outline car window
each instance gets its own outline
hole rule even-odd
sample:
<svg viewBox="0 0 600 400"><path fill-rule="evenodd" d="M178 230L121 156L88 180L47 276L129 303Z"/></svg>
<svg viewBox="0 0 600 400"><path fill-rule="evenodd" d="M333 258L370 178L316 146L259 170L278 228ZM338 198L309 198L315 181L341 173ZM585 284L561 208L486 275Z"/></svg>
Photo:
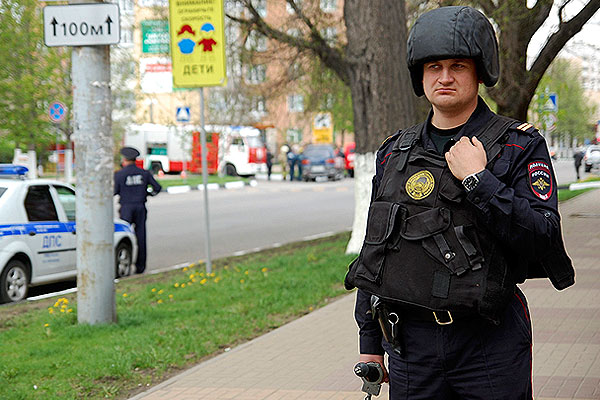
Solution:
<svg viewBox="0 0 600 400"><path fill-rule="evenodd" d="M61 186L55 186L60 201L66 214L68 221L75 221L75 215L76 217L75 208L75 203L76 201L75 196L75 192L69 188Z"/></svg>
<svg viewBox="0 0 600 400"><path fill-rule="evenodd" d="M37 185L29 187L27 195L26 195L24 204L29 222L30 221L58 221L58 217L56 209L50 193L49 186L47 185Z"/></svg>
<svg viewBox="0 0 600 400"><path fill-rule="evenodd" d="M247 136L245 139L249 147L253 148L258 147L263 147L263 145L262 141L259 137L255 136Z"/></svg>
<svg viewBox="0 0 600 400"><path fill-rule="evenodd" d="M332 157L333 155L333 151L331 148L325 147L310 147L306 149L305 148L304 154L306 157L317 158L323 158Z"/></svg>

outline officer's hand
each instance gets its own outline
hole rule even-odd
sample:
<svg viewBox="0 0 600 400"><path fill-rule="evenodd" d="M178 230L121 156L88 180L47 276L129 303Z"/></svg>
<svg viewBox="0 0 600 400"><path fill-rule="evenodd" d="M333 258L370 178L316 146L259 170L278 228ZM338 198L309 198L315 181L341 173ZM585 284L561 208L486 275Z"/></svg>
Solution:
<svg viewBox="0 0 600 400"><path fill-rule="evenodd" d="M458 142L451 147L449 151L445 153L445 157L448 163L449 168L452 174L458 179L462 181L468 175L484 170L487 163L487 158L485 150L482 143L475 137L472 138L472 142L468 137L463 136Z"/></svg>
<svg viewBox="0 0 600 400"><path fill-rule="evenodd" d="M379 363L382 368L384 375L383 382L389 382L389 379L387 370L384 364L384 357L383 355L371 354L360 354L359 358L359 362L365 362L363 363L371 362L375 362Z"/></svg>

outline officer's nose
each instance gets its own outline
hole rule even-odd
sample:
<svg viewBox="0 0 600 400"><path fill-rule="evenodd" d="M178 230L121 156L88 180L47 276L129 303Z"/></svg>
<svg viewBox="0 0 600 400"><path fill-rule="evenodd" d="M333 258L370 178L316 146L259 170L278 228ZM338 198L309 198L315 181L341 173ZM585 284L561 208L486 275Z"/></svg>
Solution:
<svg viewBox="0 0 600 400"><path fill-rule="evenodd" d="M438 79L438 81L442 84L446 85L452 83L454 80L451 70L448 68L443 68L440 72Z"/></svg>

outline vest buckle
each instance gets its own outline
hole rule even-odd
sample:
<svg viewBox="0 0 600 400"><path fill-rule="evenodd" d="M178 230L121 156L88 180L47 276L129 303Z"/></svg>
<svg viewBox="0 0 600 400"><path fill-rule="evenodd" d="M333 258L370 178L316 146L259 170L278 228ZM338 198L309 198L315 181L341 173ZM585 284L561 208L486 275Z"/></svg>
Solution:
<svg viewBox="0 0 600 400"><path fill-rule="evenodd" d="M453 319L451 314L450 311L444 311L442 312L447 313L447 319L444 318L440 319L437 314L436 311L433 311L433 315L437 324L440 325L448 325L453 323Z"/></svg>

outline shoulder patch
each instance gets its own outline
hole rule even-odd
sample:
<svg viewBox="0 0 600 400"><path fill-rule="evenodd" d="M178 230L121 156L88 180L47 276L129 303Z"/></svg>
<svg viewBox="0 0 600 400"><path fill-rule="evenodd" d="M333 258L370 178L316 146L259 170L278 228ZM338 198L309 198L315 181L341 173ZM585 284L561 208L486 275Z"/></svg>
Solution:
<svg viewBox="0 0 600 400"><path fill-rule="evenodd" d="M528 172L530 187L534 194L541 199L545 201L549 199L552 195L552 180L551 171L547 163L542 161L536 161L528 164L527 168Z"/></svg>
<svg viewBox="0 0 600 400"><path fill-rule="evenodd" d="M522 122L516 121L511 127L512 129L530 134L531 135L535 134L540 132L536 128L533 124L526 122Z"/></svg>

